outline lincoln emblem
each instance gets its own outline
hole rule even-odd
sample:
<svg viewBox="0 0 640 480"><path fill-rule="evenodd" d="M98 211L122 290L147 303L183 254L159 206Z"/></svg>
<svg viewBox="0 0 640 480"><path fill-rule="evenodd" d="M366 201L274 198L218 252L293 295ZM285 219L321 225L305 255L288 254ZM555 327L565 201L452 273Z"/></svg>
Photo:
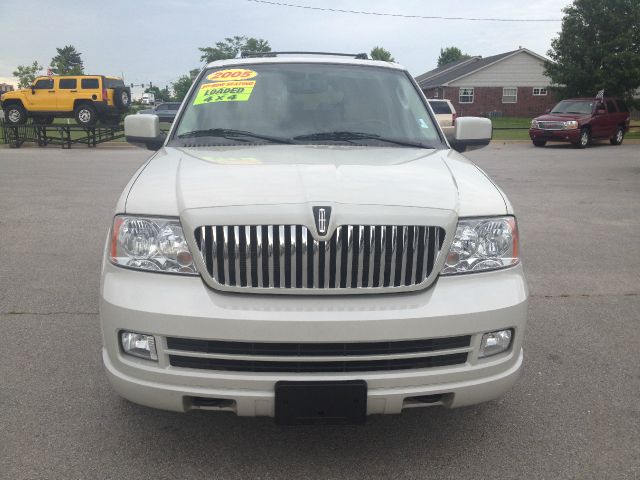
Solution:
<svg viewBox="0 0 640 480"><path fill-rule="evenodd" d="M313 213L317 231L319 235L324 236L327 232L329 224L331 212L331 207L325 206L321 207L313 207Z"/></svg>

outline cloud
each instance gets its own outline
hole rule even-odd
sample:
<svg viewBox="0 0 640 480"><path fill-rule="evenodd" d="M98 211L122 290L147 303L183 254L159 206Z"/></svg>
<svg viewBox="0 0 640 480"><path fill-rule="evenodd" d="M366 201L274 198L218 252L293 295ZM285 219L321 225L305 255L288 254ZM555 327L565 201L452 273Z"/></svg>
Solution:
<svg viewBox="0 0 640 480"><path fill-rule="evenodd" d="M57 47L72 44L82 53L87 73L123 75L128 83L149 83L164 86L194 68L201 66L198 47L211 45L225 37L243 35L266 38L275 50L311 50L353 52L368 52L377 44L390 50L396 59L416 75L434 67L441 47L455 45L470 54L486 56L516 49L520 45L545 55L561 23L514 23L447 21L385 17L316 11L265 5L239 0L233 2L173 0L160 2L149 0L112 0L108 3L86 0L82 9L77 8L77 0L58 0L52 9L50 2L35 0L0 7L3 27L0 31L0 44L12 46L4 50L0 62L0 75L9 78L16 65L38 61L47 66ZM413 0L392 3L381 0L333 0L330 7L345 9L432 15L490 17L543 18L562 18L561 10L570 1L540 0L534 2L451 0L436 3ZM297 0L298 3L324 7L328 4L319 0Z"/></svg>

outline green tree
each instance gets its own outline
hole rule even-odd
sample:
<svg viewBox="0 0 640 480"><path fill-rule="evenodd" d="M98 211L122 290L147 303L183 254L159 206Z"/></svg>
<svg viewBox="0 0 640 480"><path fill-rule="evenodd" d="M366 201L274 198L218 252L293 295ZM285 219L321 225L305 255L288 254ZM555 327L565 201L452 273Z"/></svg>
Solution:
<svg viewBox="0 0 640 480"><path fill-rule="evenodd" d="M176 101L181 102L187 94L190 87L200 71L199 69L193 69L186 75L181 76L177 81L171 84L174 95L173 96Z"/></svg>
<svg viewBox="0 0 640 480"><path fill-rule="evenodd" d="M371 50L370 55L373 60L377 60L391 62L396 62L389 51L382 47L376 46Z"/></svg>
<svg viewBox="0 0 640 480"><path fill-rule="evenodd" d="M268 41L251 37L239 36L225 38L224 41L216 42L215 47L202 47L198 49L202 52L201 60L208 63L213 61L232 58L235 58L239 52L246 51L265 53L271 51Z"/></svg>
<svg viewBox="0 0 640 480"><path fill-rule="evenodd" d="M36 78L43 67L39 65L37 61L35 61L30 65L18 65L12 75L18 79L18 88L27 88L31 86Z"/></svg>
<svg viewBox="0 0 640 480"><path fill-rule="evenodd" d="M439 67L459 60L466 59L470 58L470 55L461 53L463 52L457 47L453 46L452 47L440 48L440 55L438 59L437 66Z"/></svg>
<svg viewBox="0 0 640 480"><path fill-rule="evenodd" d="M640 86L640 3L636 0L574 0L573 4L565 8L561 32L552 42L548 55L554 61L545 63L546 73L552 80L560 94L565 97L584 96L593 96L603 88L607 95L631 97L633 92Z"/></svg>
<svg viewBox="0 0 640 480"><path fill-rule="evenodd" d="M84 74L84 69L83 62L81 58L81 53L77 52L74 46L70 45L61 48L56 48L58 54L52 58L50 65L51 69L58 75L80 75Z"/></svg>

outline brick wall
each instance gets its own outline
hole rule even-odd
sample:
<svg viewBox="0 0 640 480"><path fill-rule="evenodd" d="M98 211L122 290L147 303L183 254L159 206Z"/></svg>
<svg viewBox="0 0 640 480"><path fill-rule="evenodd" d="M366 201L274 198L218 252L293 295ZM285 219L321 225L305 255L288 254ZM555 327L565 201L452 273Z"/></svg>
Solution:
<svg viewBox="0 0 640 480"><path fill-rule="evenodd" d="M502 87L474 87L474 102L470 104L459 104L459 87L438 87L424 90L425 95L429 98L445 98L450 100L454 106L458 116L486 116L491 112L501 112L503 116L532 117L542 114L557 103L555 96L550 90L546 96L533 96L533 87L517 87L517 103L502 103Z"/></svg>

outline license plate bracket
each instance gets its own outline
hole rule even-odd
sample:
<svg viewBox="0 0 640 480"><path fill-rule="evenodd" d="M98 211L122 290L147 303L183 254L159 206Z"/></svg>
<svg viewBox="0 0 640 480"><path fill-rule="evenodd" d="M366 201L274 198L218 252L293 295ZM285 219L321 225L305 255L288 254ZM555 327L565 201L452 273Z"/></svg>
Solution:
<svg viewBox="0 0 640 480"><path fill-rule="evenodd" d="M275 419L277 424L284 425L309 424L362 424L366 421L367 383L363 380L350 380L348 381L278 381L275 386Z"/></svg>

